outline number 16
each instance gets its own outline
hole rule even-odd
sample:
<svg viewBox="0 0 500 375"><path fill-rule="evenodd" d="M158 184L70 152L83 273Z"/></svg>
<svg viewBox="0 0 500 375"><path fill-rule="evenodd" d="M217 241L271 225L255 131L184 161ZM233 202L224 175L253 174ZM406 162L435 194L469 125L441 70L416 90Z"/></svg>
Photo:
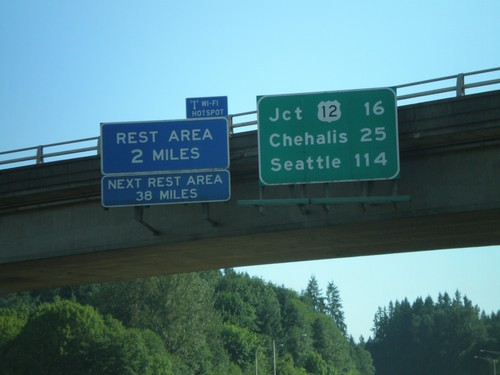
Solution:
<svg viewBox="0 0 500 375"><path fill-rule="evenodd" d="M366 116L370 116L372 114L377 115L381 115L383 114L385 110L383 106L382 108L382 101L377 101L373 106L372 108L369 101L364 104Z"/></svg>

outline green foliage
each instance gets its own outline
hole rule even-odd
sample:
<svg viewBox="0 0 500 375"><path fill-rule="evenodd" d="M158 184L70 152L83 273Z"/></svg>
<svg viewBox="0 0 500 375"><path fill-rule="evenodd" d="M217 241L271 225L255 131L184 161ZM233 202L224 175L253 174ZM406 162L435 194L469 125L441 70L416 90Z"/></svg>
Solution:
<svg viewBox="0 0 500 375"><path fill-rule="evenodd" d="M481 317L481 321L485 326L487 332L484 347L494 351L500 352L500 310L496 313L492 313L490 317L483 313Z"/></svg>
<svg viewBox="0 0 500 375"><path fill-rule="evenodd" d="M265 345L262 339L255 333L250 331L246 328L230 324L231 323L224 323L222 330L222 340L231 360L241 368L246 368L254 362L256 352L261 346Z"/></svg>
<svg viewBox="0 0 500 375"><path fill-rule="evenodd" d="M110 322L109 324L110 328L103 346L106 358L102 361L106 367L102 367L101 371L109 374L114 373L119 374L123 373L132 374L172 374L172 366L170 357L166 353L166 349L159 336L149 330L131 329L124 328L119 322L109 317Z"/></svg>
<svg viewBox="0 0 500 375"><path fill-rule="evenodd" d="M305 375L309 374L304 368L296 365L291 355L287 353L287 354L284 355L278 360L277 371L279 374L288 375Z"/></svg>
<svg viewBox="0 0 500 375"><path fill-rule="evenodd" d="M251 278L247 275L238 274L232 270L225 270L225 277L221 278L216 286L216 294L215 307L220 313L224 321L241 326L262 334L266 334L272 336L276 336L281 331L281 322L280 307L278 299L273 287L264 283L263 281L257 278Z"/></svg>
<svg viewBox="0 0 500 375"><path fill-rule="evenodd" d="M350 340L352 345L350 349L351 351L351 356L354 360L359 374L370 375L375 375L375 369L372 357L369 351L366 350L364 338L361 336L359 341L360 341L358 345L355 345L352 339Z"/></svg>
<svg viewBox="0 0 500 375"><path fill-rule="evenodd" d="M310 304L314 310L314 311L322 313L325 312L326 308L325 304L325 300L323 296L317 280L313 275L309 281L305 291L303 293L303 298L306 302Z"/></svg>
<svg viewBox="0 0 500 375"><path fill-rule="evenodd" d="M119 322L111 318L105 319L91 307L85 307L75 302L59 300L51 304L45 303L39 306L26 324L4 352L2 363L10 365L4 369L6 374L93 374L97 373L118 374L170 374L168 359L163 356L164 350L158 346L151 334L132 330L125 330Z"/></svg>
<svg viewBox="0 0 500 375"><path fill-rule="evenodd" d="M326 297L326 313L333 321L341 331L345 335L347 335L347 327L345 323L343 309L339 290L333 282L329 282L327 286Z"/></svg>
<svg viewBox="0 0 500 375"><path fill-rule="evenodd" d="M489 329L486 317L480 318L480 312L478 307L473 305L468 298L457 292L453 299L446 293L439 295L436 304L429 296L425 300L418 298L412 305L406 299L401 302L390 303L388 308L379 309L375 317L374 338L368 342L366 346L372 354L377 374L386 375L399 374L404 367L404 374L453 375L487 374L481 371L478 362L473 359L484 345L488 345L488 333Z"/></svg>
<svg viewBox="0 0 500 375"><path fill-rule="evenodd" d="M198 274L185 274L166 277L156 277L132 281L104 284L94 295L94 303L98 310L106 314L110 314L122 321L126 326L149 329L161 337L168 350L182 362L188 364L189 368L188 373L198 373L204 371L212 371L214 360L225 361L224 355L213 348L220 348L219 335L220 321L217 314L213 308L213 291L206 279L201 278Z"/></svg>
<svg viewBox="0 0 500 375"><path fill-rule="evenodd" d="M331 301L324 297L314 277L306 294L298 293L228 269L223 272L214 271L195 274L174 275L129 281L81 286L14 295L0 300L0 369L2 374L132 374L239 375L273 373L273 341L276 349L276 362L278 373L291 375L328 374L373 375L370 369L371 358L368 352L347 339L323 301ZM340 298L336 289L336 301L327 306L341 312Z"/></svg>
<svg viewBox="0 0 500 375"><path fill-rule="evenodd" d="M327 364L330 364L331 372L335 369L348 370L356 367L355 362L351 357L350 348L351 343L348 342L335 324L326 316L318 316L313 324L313 346L315 350Z"/></svg>
<svg viewBox="0 0 500 375"><path fill-rule="evenodd" d="M99 345L103 338L105 325L102 317L98 316L92 308L85 308L69 301L60 301L53 304L43 304L39 307L20 333L12 343L6 354L6 362L11 364L13 370L20 373L59 374L69 373L75 367L81 369L87 369L89 373L98 369L94 367L99 363L93 358L97 354L94 350Z"/></svg>
<svg viewBox="0 0 500 375"><path fill-rule="evenodd" d="M321 354L314 352L310 352L308 355L305 366L305 368L308 373L320 375L327 375L328 373L328 368L327 364L322 357Z"/></svg>
<svg viewBox="0 0 500 375"><path fill-rule="evenodd" d="M411 303L407 300L392 302L377 311L374 323L374 337L367 342L362 337L358 344L347 337L339 290L333 283L329 283L324 297L315 277L311 278L305 291L301 293L229 270L159 277L122 282L90 285L10 295L0 300L0 374L139 374L236 375L273 373L273 340L275 344L278 374L299 375L317 374L338 375L375 375L407 374L446 375L485 375L491 373L491 363L473 359L484 348L500 352L500 312L487 315L458 292L452 297L446 293L439 295L436 301L429 297Z"/></svg>
<svg viewBox="0 0 500 375"><path fill-rule="evenodd" d="M0 353L4 351L8 346L12 340L16 338L26 323L25 319L19 317L17 313L13 310L9 309L0 310Z"/></svg>

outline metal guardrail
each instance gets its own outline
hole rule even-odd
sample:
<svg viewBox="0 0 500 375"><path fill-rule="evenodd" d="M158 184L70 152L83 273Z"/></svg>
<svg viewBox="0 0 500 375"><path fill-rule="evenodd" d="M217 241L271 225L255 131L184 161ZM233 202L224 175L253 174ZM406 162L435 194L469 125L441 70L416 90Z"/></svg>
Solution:
<svg viewBox="0 0 500 375"><path fill-rule="evenodd" d="M430 96L451 92L455 92L457 97L463 96L466 94L466 90L486 86L496 85L500 84L500 78L489 79L481 81L475 81L468 83L465 82L465 78L481 75L492 75L490 74L500 72L500 67L483 70L449 76L433 79L395 86L398 91L411 87L420 87L427 85L438 83L446 83L450 81L454 81L453 86L448 86L446 87L414 92L403 95L398 95L398 101L417 98L419 97Z"/></svg>
<svg viewBox="0 0 500 375"><path fill-rule="evenodd" d="M466 90L481 88L496 85L500 88L500 78L494 76L495 74L500 77L500 67L431 79L394 86L398 93L397 99L399 103L403 101L424 102L421 98L426 97L434 101L437 97L447 93L451 97L459 97L467 94ZM48 159L59 160L65 156L81 157L85 154L95 155L99 153L99 137L87 138L20 149L0 152L0 169L12 168L32 163L41 164ZM253 130L257 124L257 119L248 119L256 117L257 111L250 111L227 116L231 135L237 130L245 131L243 129ZM478 77L484 80L474 80L470 77ZM242 118L242 122L234 122L238 118ZM466 83L466 78L472 80ZM490 89L481 91L489 91L497 88Z"/></svg>
<svg viewBox="0 0 500 375"><path fill-rule="evenodd" d="M0 152L0 158L2 158L6 155L13 155L13 158L2 160L0 160L0 166L8 164L17 164L14 166L18 166L20 164L33 161L37 164L43 164L46 159L53 159L68 155L73 155L77 154L80 156L85 153L89 153L95 155L98 153L99 145L99 137L90 137L92 138L87 138L69 141L18 149L9 151ZM72 146L70 148L66 148L67 144Z"/></svg>

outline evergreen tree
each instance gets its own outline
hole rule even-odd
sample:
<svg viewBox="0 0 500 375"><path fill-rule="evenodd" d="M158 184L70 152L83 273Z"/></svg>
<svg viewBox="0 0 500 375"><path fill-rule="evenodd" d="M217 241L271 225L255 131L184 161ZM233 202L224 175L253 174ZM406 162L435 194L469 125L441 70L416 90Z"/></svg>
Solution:
<svg viewBox="0 0 500 375"><path fill-rule="evenodd" d="M344 335L347 336L347 327L345 321L342 303L340 296L340 293L336 285L332 282L328 282L326 293L326 313L333 321Z"/></svg>
<svg viewBox="0 0 500 375"><path fill-rule="evenodd" d="M375 320L374 338L366 344L367 349L371 352L378 375L394 375L404 373L410 375L424 374L431 375L459 375L482 374L473 358L487 338L486 327L480 318L480 312L478 306L473 306L471 301L457 291L453 299L446 293L439 295L436 303L429 297L424 300L420 297L411 305L406 299L401 302L390 303L388 308L378 309Z"/></svg>
<svg viewBox="0 0 500 375"><path fill-rule="evenodd" d="M496 313L492 313L489 317L483 312L481 317L481 321L486 328L487 333L483 344L483 348L488 348L493 351L500 352L500 310Z"/></svg>
<svg viewBox="0 0 500 375"><path fill-rule="evenodd" d="M305 301L310 304L315 311L321 313L325 312L325 301L322 295L322 291L319 286L318 282L315 276L311 276L311 277L305 290L302 295Z"/></svg>
<svg viewBox="0 0 500 375"><path fill-rule="evenodd" d="M312 332L313 346L316 353L318 353L327 365L328 373L348 373L356 368L355 362L351 356L350 347L350 343L343 334L328 316L322 314L317 316L312 325Z"/></svg>

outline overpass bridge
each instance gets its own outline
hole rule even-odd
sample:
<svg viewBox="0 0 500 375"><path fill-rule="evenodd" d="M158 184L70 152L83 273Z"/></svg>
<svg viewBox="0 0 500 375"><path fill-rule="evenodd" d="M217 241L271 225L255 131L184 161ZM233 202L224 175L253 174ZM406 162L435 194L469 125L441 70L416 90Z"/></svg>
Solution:
<svg viewBox="0 0 500 375"><path fill-rule="evenodd" d="M400 176L399 180L282 186L262 188L259 183L257 134L255 130L231 134L230 144L232 197L227 203L163 205L145 207L103 208L100 201L100 155L95 155L0 170L0 294L18 291L195 271L250 265L462 247L500 245L500 91L490 91L437 100L398 107L400 160Z"/></svg>

